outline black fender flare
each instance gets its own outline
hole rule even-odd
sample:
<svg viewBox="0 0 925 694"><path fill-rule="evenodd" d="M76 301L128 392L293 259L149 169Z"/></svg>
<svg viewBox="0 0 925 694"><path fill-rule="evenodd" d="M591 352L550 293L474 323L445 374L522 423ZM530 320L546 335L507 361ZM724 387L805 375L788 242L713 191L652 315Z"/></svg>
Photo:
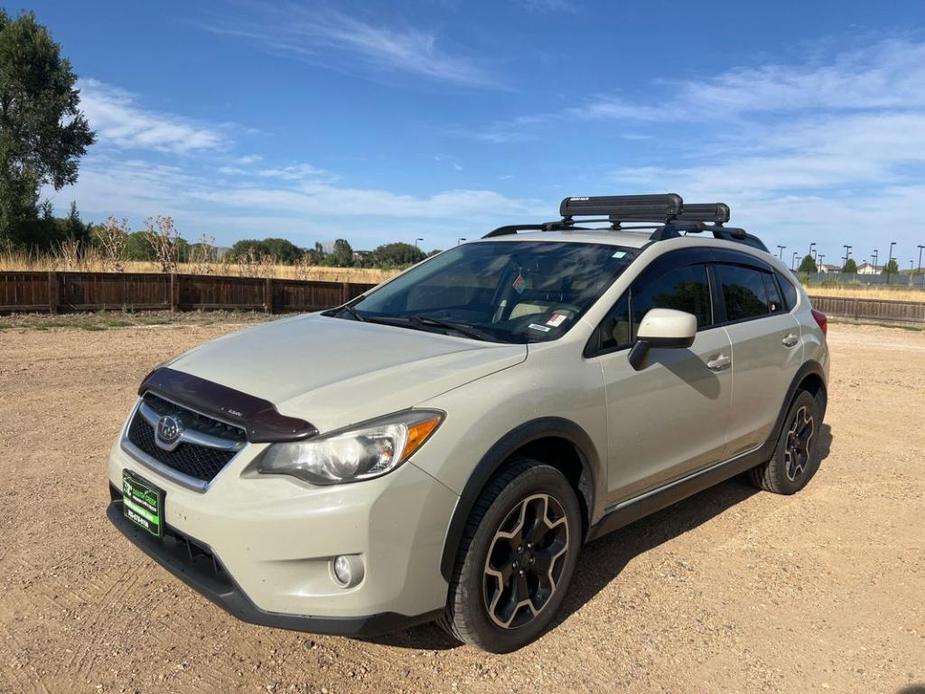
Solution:
<svg viewBox="0 0 925 694"><path fill-rule="evenodd" d="M807 377L813 375L820 379L827 401L827 381L824 368L818 361L809 360L800 367L790 383L779 414L772 430L761 450L763 455L767 456L765 460L769 459L773 454L788 412L800 386ZM820 414L824 416L824 411Z"/></svg>
<svg viewBox="0 0 925 694"><path fill-rule="evenodd" d="M586 520L590 526L600 512L594 508L599 495L597 486L602 478L601 458L591 438L583 428L571 420L558 417L542 417L525 422L507 433L492 446L479 461L470 475L456 505L447 530L440 566L441 574L450 582L465 527L473 507L488 482L515 451L536 440L553 437L565 440L574 446L582 465L582 473L579 487L587 502L589 516Z"/></svg>

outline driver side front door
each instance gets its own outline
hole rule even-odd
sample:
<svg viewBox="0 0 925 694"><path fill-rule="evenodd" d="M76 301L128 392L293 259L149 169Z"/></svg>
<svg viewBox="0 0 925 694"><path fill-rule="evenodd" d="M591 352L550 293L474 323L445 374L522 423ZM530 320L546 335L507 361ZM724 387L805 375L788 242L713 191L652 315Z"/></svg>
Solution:
<svg viewBox="0 0 925 694"><path fill-rule="evenodd" d="M732 397L732 350L728 335L722 327L713 327L713 302L710 289L710 275L705 264L660 263L661 268L653 273L644 273L615 305L599 328L598 354L590 358L599 362L604 380L608 437L608 473L609 503L624 501L721 460L726 452L726 432ZM640 320L651 308L672 308L694 314L698 322L698 330L692 347L684 349L651 348L640 370L635 370L627 360Z"/></svg>

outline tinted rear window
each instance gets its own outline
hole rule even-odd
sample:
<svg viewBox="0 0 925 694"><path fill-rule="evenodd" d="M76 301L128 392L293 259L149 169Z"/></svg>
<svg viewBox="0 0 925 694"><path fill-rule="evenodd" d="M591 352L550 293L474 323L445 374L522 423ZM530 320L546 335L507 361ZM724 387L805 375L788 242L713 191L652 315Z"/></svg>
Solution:
<svg viewBox="0 0 925 694"><path fill-rule="evenodd" d="M779 297L769 295L767 279L771 279L769 274L750 267L731 265L716 265L716 271L721 287L726 309L726 320L731 322L764 316L781 309Z"/></svg>

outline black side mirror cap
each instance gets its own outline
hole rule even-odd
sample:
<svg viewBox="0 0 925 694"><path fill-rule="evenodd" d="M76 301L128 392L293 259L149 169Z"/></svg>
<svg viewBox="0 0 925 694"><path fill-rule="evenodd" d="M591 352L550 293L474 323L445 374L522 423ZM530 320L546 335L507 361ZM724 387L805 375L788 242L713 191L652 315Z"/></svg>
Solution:
<svg viewBox="0 0 925 694"><path fill-rule="evenodd" d="M643 368L643 364L648 353L651 348L687 349L692 346L694 338L656 338L638 339L631 349L628 355L628 361L633 368L638 371Z"/></svg>

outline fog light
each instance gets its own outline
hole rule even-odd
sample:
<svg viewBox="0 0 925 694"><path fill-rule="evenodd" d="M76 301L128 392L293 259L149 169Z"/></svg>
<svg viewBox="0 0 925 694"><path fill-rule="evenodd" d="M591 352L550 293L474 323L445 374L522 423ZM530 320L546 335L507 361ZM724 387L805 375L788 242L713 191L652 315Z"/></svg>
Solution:
<svg viewBox="0 0 925 694"><path fill-rule="evenodd" d="M331 564L333 577L336 583L342 587L347 588L352 587L358 584L362 581L364 573L364 568L363 563L360 557L356 555L341 555L334 558Z"/></svg>

